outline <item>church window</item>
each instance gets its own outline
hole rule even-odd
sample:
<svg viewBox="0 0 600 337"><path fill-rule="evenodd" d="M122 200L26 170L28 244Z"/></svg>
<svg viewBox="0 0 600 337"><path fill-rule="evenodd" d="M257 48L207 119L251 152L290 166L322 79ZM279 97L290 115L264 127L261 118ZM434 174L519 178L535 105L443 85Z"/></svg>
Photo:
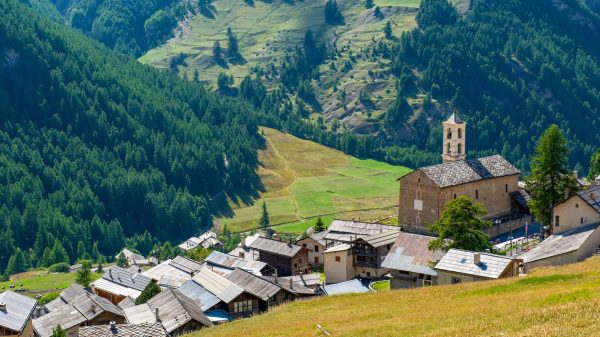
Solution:
<svg viewBox="0 0 600 337"><path fill-rule="evenodd" d="M454 199L458 198L457 197L457 194L454 194Z"/></svg>
<svg viewBox="0 0 600 337"><path fill-rule="evenodd" d="M447 153L450 154L451 152L451 144L449 143L447 143Z"/></svg>
<svg viewBox="0 0 600 337"><path fill-rule="evenodd" d="M477 188L475 191L475 195L476 199L479 199L479 194Z"/></svg>
<svg viewBox="0 0 600 337"><path fill-rule="evenodd" d="M461 139L462 137L462 129L459 128L458 131L458 138Z"/></svg>
<svg viewBox="0 0 600 337"><path fill-rule="evenodd" d="M462 152L462 144L459 143L458 146L458 154L461 154Z"/></svg>
<svg viewBox="0 0 600 337"><path fill-rule="evenodd" d="M447 139L451 139L452 137L452 132L450 128L447 130Z"/></svg>
<svg viewBox="0 0 600 337"><path fill-rule="evenodd" d="M508 193L508 184L505 184L505 192Z"/></svg>

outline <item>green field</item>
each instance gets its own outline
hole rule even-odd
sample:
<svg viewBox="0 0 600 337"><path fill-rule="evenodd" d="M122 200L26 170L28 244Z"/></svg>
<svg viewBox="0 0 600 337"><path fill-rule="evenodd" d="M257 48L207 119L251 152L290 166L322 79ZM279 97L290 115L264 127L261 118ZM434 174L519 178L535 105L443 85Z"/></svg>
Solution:
<svg viewBox="0 0 600 337"><path fill-rule="evenodd" d="M0 282L0 292L7 290L19 291L31 296L44 293L57 292L67 288L75 283L76 273L56 273L48 274L48 272L43 270L32 271L11 276L10 280L5 282ZM100 277L99 273L92 276L94 280Z"/></svg>
<svg viewBox="0 0 600 337"><path fill-rule="evenodd" d="M270 216L271 224L277 231L285 233L301 233L314 224L318 216L323 216L323 220L327 225L335 218L373 220L393 215L397 206L398 188L397 178L407 173L410 169L371 160L362 160L346 155L339 151L268 128L263 128L267 141L267 147L259 152L260 166L259 175L266 189L252 205L228 201L234 212L233 216L222 216L217 220L234 232L246 231L258 227L257 223L261 213L262 202L266 203Z"/></svg>
<svg viewBox="0 0 600 337"><path fill-rule="evenodd" d="M218 336L326 336L315 326L320 325L333 336L392 336L396 337L429 336L461 337L466 336L515 336L519 337L548 336L598 336L598 309L600 302L600 258L594 258L581 263L553 268L538 269L526 276L493 281L487 281L448 286L440 286L324 297L282 305L265 314L192 333L189 337Z"/></svg>

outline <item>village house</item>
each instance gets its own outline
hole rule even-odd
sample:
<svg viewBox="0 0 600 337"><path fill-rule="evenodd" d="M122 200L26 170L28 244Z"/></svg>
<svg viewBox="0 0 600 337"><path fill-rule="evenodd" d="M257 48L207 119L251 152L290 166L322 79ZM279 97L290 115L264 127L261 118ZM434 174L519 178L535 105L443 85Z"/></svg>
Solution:
<svg viewBox="0 0 600 337"><path fill-rule="evenodd" d="M258 257L258 253L256 253L250 248L248 246L251 242L260 237L260 232L250 236L246 236L242 235L240 242L237 247L231 250L228 254L234 256L248 260L256 260L254 256Z"/></svg>
<svg viewBox="0 0 600 337"><path fill-rule="evenodd" d="M474 252L457 249L450 249L435 266L434 268L437 273L437 281L439 285L445 285L471 282L504 278L519 276L519 267L521 260L517 258L513 258L505 256L487 253Z"/></svg>
<svg viewBox="0 0 600 337"><path fill-rule="evenodd" d="M324 271L326 278L326 284L329 284L343 282L354 278L356 274L353 264L352 246L346 243L342 243L331 247L324 251Z"/></svg>
<svg viewBox="0 0 600 337"><path fill-rule="evenodd" d="M213 325L198 305L177 290L169 289L164 289L163 291L152 298L146 303L125 309L124 313L128 323L136 325L141 324L149 324L160 323L170 336L179 336L193 332L205 327L209 327Z"/></svg>
<svg viewBox="0 0 600 337"><path fill-rule="evenodd" d="M139 273L132 272L128 270L118 267L110 267L103 275L102 277L91 284L93 290L97 295L107 299L116 305L126 297L130 297L135 300L141 293L153 280L150 278Z"/></svg>
<svg viewBox="0 0 600 337"><path fill-rule="evenodd" d="M432 266L444 256L444 252L439 250L429 250L429 243L437 238L428 236L404 232L400 232L393 246L382 264L383 268L389 269L392 277L390 284L391 289L409 288L426 286L437 285L437 273Z"/></svg>
<svg viewBox="0 0 600 337"><path fill-rule="evenodd" d="M53 335L53 329L59 325L65 332L68 337L77 336L80 326L105 325L111 322L124 323L124 316L122 310L106 299L89 292L78 284L74 284L60 293L59 297L44 305L49 312L47 314L33 320L33 326L36 336L41 337L47 337Z"/></svg>
<svg viewBox="0 0 600 337"><path fill-rule="evenodd" d="M208 249L215 249L217 250L222 248L222 244L217 238L217 234L211 231L207 231L198 237L190 237L189 239L178 245L178 247L184 251L188 251L201 247Z"/></svg>
<svg viewBox="0 0 600 337"><path fill-rule="evenodd" d="M182 256L178 256L174 258L166 260L154 267L142 272L142 275L155 281L160 286L164 288L169 288L176 289L184 283L192 278L195 272L196 272L202 267L202 263L193 260Z"/></svg>
<svg viewBox="0 0 600 337"><path fill-rule="evenodd" d="M600 204L600 186L592 186L586 190L579 191L563 202L553 206L553 219L552 228L554 233L529 251L524 253L519 256L523 261L524 272L528 272L535 267L559 265L581 261L591 256L600 249Z"/></svg>
<svg viewBox="0 0 600 337"><path fill-rule="evenodd" d="M232 271L238 268L248 271L256 275L261 275L265 276L274 274L275 269L266 263L259 261L249 260L228 254L222 253L214 250L210 255L206 257L204 261L206 265L219 267L232 270Z"/></svg>
<svg viewBox="0 0 600 337"><path fill-rule="evenodd" d="M0 336L3 337L13 336L18 337L33 337L33 332L32 317L37 303L35 300L11 291L7 291L0 294Z"/></svg>
<svg viewBox="0 0 600 337"><path fill-rule="evenodd" d="M326 232L322 238L325 243L325 247L328 248L338 244L350 243L359 236L369 236L388 231L399 231L401 227L395 226L385 225L374 223L368 223L356 221L340 220L334 220L325 232Z"/></svg>
<svg viewBox="0 0 600 337"><path fill-rule="evenodd" d="M296 244L305 248L308 250L308 261L310 265L314 268L322 268L324 256L323 253L325 251L326 243L323 238L327 233L327 231L321 231L323 232L313 233L297 241Z"/></svg>
<svg viewBox="0 0 600 337"><path fill-rule="evenodd" d="M116 324L112 323L108 325L94 326L85 326L80 328L79 331L78 337L167 337L169 336L160 323L148 324Z"/></svg>
<svg viewBox="0 0 600 337"><path fill-rule="evenodd" d="M255 252L259 256L252 258L268 264L277 270L277 276L286 276L310 273L312 269L308 263L308 251L306 248L293 244L279 241L262 237L258 237L247 246Z"/></svg>
<svg viewBox="0 0 600 337"><path fill-rule="evenodd" d="M443 163L420 168L398 179L400 183L399 206L398 220L403 229L410 231L427 233L429 225L439 220L447 204L454 199L460 196L466 196L485 207L487 211L486 218L494 222L495 227L489 230L489 234L499 235L523 227L527 221L531 222L531 217L527 214L523 214L522 195L519 191L518 182L520 171L507 161L501 155L496 155L474 159L466 159L466 124L457 114L452 114L448 120L443 123L443 148L442 153Z"/></svg>
<svg viewBox="0 0 600 337"><path fill-rule="evenodd" d="M124 248L117 256L121 254L125 257L129 265L134 266L150 266L158 264L158 259L155 257L151 256L147 258L126 248Z"/></svg>

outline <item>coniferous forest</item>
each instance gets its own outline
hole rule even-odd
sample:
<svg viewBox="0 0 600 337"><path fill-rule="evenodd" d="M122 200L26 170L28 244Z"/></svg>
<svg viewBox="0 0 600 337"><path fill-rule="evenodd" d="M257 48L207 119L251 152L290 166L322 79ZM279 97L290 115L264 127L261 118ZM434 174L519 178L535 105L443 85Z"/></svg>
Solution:
<svg viewBox="0 0 600 337"><path fill-rule="evenodd" d="M209 197L224 192L230 195L258 190L259 181L255 172L260 139L255 118L247 104L207 92L199 83L189 82L141 64L57 23L35 14L16 0L0 1L0 234L0 269L4 272L10 259L9 273L21 271L26 267L61 262L74 262L79 258L97 255L112 256L123 247L126 237L141 236L147 231L160 240L178 240L211 226Z"/></svg>

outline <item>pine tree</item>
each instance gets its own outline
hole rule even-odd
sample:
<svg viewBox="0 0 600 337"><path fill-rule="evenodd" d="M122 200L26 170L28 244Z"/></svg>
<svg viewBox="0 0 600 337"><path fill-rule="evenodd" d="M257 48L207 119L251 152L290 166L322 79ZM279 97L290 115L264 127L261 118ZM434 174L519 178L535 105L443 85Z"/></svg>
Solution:
<svg viewBox="0 0 600 337"><path fill-rule="evenodd" d="M568 160L569 150L567 146L565 138L557 125L553 124L540 137L536 146L536 153L532 159L531 164L532 175L526 179L528 191L532 194L532 199L530 203L530 209L536 220L539 221L550 228L550 233L552 233L551 219L553 205L557 204L576 191L576 182L574 177L568 167Z"/></svg>
<svg viewBox="0 0 600 337"><path fill-rule="evenodd" d="M143 304L145 303L156 295L160 293L161 291L160 287L154 282L150 282L147 287L143 290L139 297L135 300L135 304L138 305Z"/></svg>
<svg viewBox="0 0 600 337"><path fill-rule="evenodd" d="M315 225L315 231L317 232L321 232L325 230L326 230L325 224L323 222L321 218L322 217L318 217L318 218Z"/></svg>
<svg viewBox="0 0 600 337"><path fill-rule="evenodd" d="M123 268L125 268L129 266L129 264L126 258L122 252L117 256L116 262L117 266Z"/></svg>
<svg viewBox="0 0 600 337"><path fill-rule="evenodd" d="M432 250L447 250L453 248L469 250L478 252L491 248L489 237L483 230L492 226L492 222L480 219L488 212L484 207L465 196L461 196L448 203L439 220L428 228L438 234L438 238L430 243L429 248Z"/></svg>
<svg viewBox="0 0 600 337"><path fill-rule="evenodd" d="M596 149L596 151L592 156L590 162L589 172L588 179L593 182L596 178L600 177L600 147Z"/></svg>
<svg viewBox="0 0 600 337"><path fill-rule="evenodd" d="M215 41L212 48L213 52L213 56L214 58L217 62L221 60L222 60L222 52L223 54L222 48L219 41Z"/></svg>
<svg viewBox="0 0 600 337"><path fill-rule="evenodd" d="M49 247L46 247L44 250L42 257L39 261L39 262L38 266L43 267L49 267L52 263L53 259L52 257L52 253Z"/></svg>
<svg viewBox="0 0 600 337"><path fill-rule="evenodd" d="M235 59L239 57L239 48L238 41L236 36L232 31L230 26L227 30L228 46L227 52L229 60L230 59Z"/></svg>
<svg viewBox="0 0 600 337"><path fill-rule="evenodd" d="M77 258L79 259L83 259L85 254L86 254L86 250L85 245L82 241L79 241L77 245Z"/></svg>
<svg viewBox="0 0 600 337"><path fill-rule="evenodd" d="M76 282L78 284L84 287L85 288L89 287L89 286L92 281L91 264L91 262L87 260L83 261L82 260L82 265L81 269L77 271Z"/></svg>
<svg viewBox="0 0 600 337"><path fill-rule="evenodd" d="M173 248L170 242L168 241L166 242L165 242L161 248L159 258L160 261L162 262L174 257L173 250Z"/></svg>
<svg viewBox="0 0 600 337"><path fill-rule="evenodd" d="M387 22L384 28L384 33L386 38L389 39L393 39L393 34L392 27L390 21L387 21Z"/></svg>
<svg viewBox="0 0 600 337"><path fill-rule="evenodd" d="M14 254L10 258L6 268L6 274L11 275L27 271L30 267L29 261L25 253L19 248L17 248Z"/></svg>
<svg viewBox="0 0 600 337"><path fill-rule="evenodd" d="M326 22L331 25L345 24L344 23L344 18L338 7L336 0L328 0L326 4L324 9Z"/></svg>
<svg viewBox="0 0 600 337"><path fill-rule="evenodd" d="M94 241L92 248L92 251L91 256L95 262L96 261L97 261L99 256L101 255L101 254L98 247L98 241Z"/></svg>
<svg viewBox="0 0 600 337"><path fill-rule="evenodd" d="M68 254L60 240L56 239L55 240L54 245L51 252L50 257L49 265L50 265L63 262L68 263L70 262Z"/></svg>
<svg viewBox="0 0 600 337"><path fill-rule="evenodd" d="M270 237L272 233L270 227L269 228L270 223L269 212L268 214L267 206L265 202L263 202L261 216L259 220L259 224L260 228L264 230L267 234Z"/></svg>
<svg viewBox="0 0 600 337"><path fill-rule="evenodd" d="M374 5L374 1L372 0L366 0L365 4L365 8L369 9L373 7Z"/></svg>

